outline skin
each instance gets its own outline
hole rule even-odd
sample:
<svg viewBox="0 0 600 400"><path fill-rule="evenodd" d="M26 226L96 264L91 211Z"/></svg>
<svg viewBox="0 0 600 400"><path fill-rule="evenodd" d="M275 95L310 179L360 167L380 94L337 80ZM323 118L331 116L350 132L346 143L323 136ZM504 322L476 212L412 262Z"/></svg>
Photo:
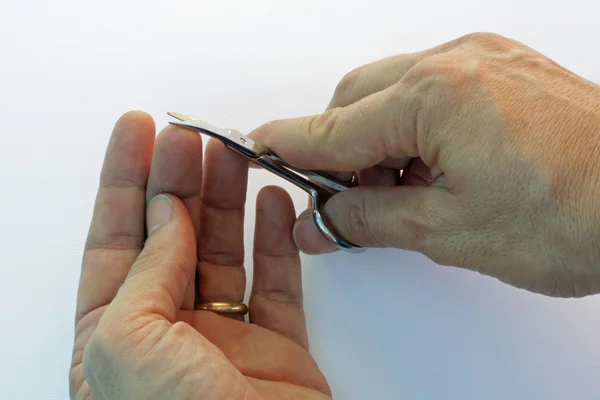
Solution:
<svg viewBox="0 0 600 400"><path fill-rule="evenodd" d="M83 260L75 323L75 341L69 378L71 399L284 399L328 399L332 396L327 382L309 353L303 305L299 251L291 237L295 214L289 194L277 187L264 187L257 199L254 257L254 276L248 323L239 317L218 315L208 311L194 311L194 301L243 301L245 285L243 227L248 165L245 160L214 141L208 141L204 162L200 134L169 126L155 138L154 121L143 112L129 112L117 122L109 143Z"/></svg>
<svg viewBox="0 0 600 400"><path fill-rule="evenodd" d="M600 259L598 139L600 123L600 87L570 72L525 45L494 34L472 34L419 53L395 56L357 69L342 79L327 110L319 115L269 122L250 135L295 166L339 173L359 172L361 186L338 194L326 203L325 212L340 235L361 246L402 248L421 252L440 264L468 268L531 291L556 296L582 296L600 292ZM203 164L201 136L172 127L166 128L155 141L153 120L142 112L125 114L116 125L108 147L84 257L78 298L70 389L72 399L331 399L328 384L309 353L302 301L299 249L314 254L334 251L305 212L296 220L290 197L279 188L264 188L257 199L253 287L250 302L250 322L193 309L194 302L242 300L245 285L243 237L243 222L248 164L216 142L209 142Z"/></svg>
<svg viewBox="0 0 600 400"><path fill-rule="evenodd" d="M467 268L533 292L560 297L578 297L600 293L600 148L600 87L572 73L536 51L516 41L489 32L468 35L421 52L390 57L352 71L341 80L326 111L319 115L273 121L260 127L249 135L295 166L341 173L359 171L360 186L335 195L325 206L325 214L341 237L364 247L389 247L418 251L439 264ZM308 212L303 212L294 226L294 238L301 251L318 255L335 249L319 234Z"/></svg>

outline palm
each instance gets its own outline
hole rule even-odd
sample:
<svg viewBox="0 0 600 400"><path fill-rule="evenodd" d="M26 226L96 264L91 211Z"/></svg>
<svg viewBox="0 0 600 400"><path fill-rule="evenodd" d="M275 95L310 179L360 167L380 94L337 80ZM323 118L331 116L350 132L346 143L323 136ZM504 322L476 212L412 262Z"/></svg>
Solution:
<svg viewBox="0 0 600 400"><path fill-rule="evenodd" d="M244 375L252 386L267 399L270 399L274 391L280 395L272 398L294 398L326 399L329 392L328 385L317 365L307 351L296 343L282 335L259 326L221 317L205 311L186 312L182 310L182 318L189 323L188 318L192 318L191 324L196 330L220 349L231 363Z"/></svg>
<svg viewBox="0 0 600 400"><path fill-rule="evenodd" d="M144 243L144 206L146 200L161 192L171 192L181 198L189 213L194 234L183 240L197 244L196 279L191 281L178 311L168 322L172 328L177 322L184 322L188 327L185 338L187 348L195 349L203 346L214 355L213 369L226 371L234 368L242 374L250 387L264 399L325 399L331 397L328 384L309 353L303 309L299 254L291 237L294 215L291 200L280 190L271 189L262 192L258 199L254 259L254 282L250 300L250 323L210 312L193 310L195 302L220 301L241 301L244 295L245 283L243 239L243 225L247 172L247 162L215 143L210 144L206 150L204 168L201 139L197 134L172 128L160 134L155 147L153 126L142 113L132 113L120 120L113 134L103 169L100 189L86 246L79 291L73 359L70 375L71 398L92 399L83 368L83 354L94 332L102 322L127 274L139 255ZM177 368L177 364L185 365L190 356L186 354L169 360L169 368ZM221 380L234 379L232 374L219 374L220 386L229 386ZM201 371L186 371L186 375L202 376ZM182 343L166 343L175 348ZM201 398L204 393L194 393Z"/></svg>
<svg viewBox="0 0 600 400"><path fill-rule="evenodd" d="M312 358L307 351L296 343L281 335L258 326L215 315L209 312L181 310L178 319L189 324L222 351L228 361L245 376L249 383L266 399L276 398L299 399L329 399L329 389L326 381ZM102 307L87 315L78 327L83 333L77 337L70 377L71 384L79 387L75 397L79 399L89 399L90 393L83 372L81 355L86 344L106 307Z"/></svg>

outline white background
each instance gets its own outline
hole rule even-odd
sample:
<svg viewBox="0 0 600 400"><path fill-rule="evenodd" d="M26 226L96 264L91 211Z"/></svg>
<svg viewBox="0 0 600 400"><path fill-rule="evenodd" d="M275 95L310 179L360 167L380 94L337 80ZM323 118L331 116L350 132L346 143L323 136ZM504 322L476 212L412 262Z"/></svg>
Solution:
<svg viewBox="0 0 600 400"><path fill-rule="evenodd" d="M351 69L392 54L420 50L474 31L494 31L524 42L585 77L600 83L600 8L593 0L484 2L472 0L368 1L100 1L4 1L0 7L0 163L2 223L0 233L0 399L66 399L76 291L82 250L89 223L104 151L113 124L124 111L140 108L154 115L159 129L167 123L166 110L193 114L214 124L246 132L271 119L317 113L325 108L339 79ZM344 254L305 258L304 283L312 352L328 378L336 399L600 399L600 296L577 300L556 300L524 292L470 272L436 266L417 254L384 250L353 256ZM250 252L254 198L261 185L283 183L262 171L252 171L248 206L247 245ZM303 193L290 187L299 212L306 203Z"/></svg>

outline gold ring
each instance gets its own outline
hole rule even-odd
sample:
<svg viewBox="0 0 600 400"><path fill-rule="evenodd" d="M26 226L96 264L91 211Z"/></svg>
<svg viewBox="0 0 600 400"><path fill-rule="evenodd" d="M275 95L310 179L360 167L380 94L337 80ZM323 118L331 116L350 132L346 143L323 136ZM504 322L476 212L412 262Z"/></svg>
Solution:
<svg viewBox="0 0 600 400"><path fill-rule="evenodd" d="M240 314L245 315L248 311L248 307L246 304L238 302L209 302L207 303L196 304L195 307L196 310L203 310L210 311L221 314Z"/></svg>

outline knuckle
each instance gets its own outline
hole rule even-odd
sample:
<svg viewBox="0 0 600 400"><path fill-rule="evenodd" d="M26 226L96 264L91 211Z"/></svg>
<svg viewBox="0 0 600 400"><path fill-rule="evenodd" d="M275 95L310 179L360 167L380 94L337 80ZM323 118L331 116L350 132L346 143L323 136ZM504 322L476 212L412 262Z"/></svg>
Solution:
<svg viewBox="0 0 600 400"><path fill-rule="evenodd" d="M334 131L337 125L337 121L339 114L339 108L335 108L327 111L322 114L315 115L307 119L301 128L304 135L316 139L326 140Z"/></svg>
<svg viewBox="0 0 600 400"><path fill-rule="evenodd" d="M435 71L429 59L420 62L408 70L406 74L403 77L400 82L405 85L409 87L414 87L418 83L429 77L434 74Z"/></svg>
<svg viewBox="0 0 600 400"><path fill-rule="evenodd" d="M510 56L514 52L519 53L519 51L529 54L533 53L531 49L523 45L522 43L499 34L486 32L472 34L469 42L476 55L475 57L466 57L469 58L475 58L490 61L494 60L498 61Z"/></svg>
<svg viewBox="0 0 600 400"><path fill-rule="evenodd" d="M161 262L161 258L163 258L163 252L159 246L146 246L142 252L139 255L136 261L137 267L144 267L152 265Z"/></svg>
<svg viewBox="0 0 600 400"><path fill-rule="evenodd" d="M133 266L130 271L129 276L133 277L148 270L154 265L164 262L163 257L158 249L149 247L146 247L139 255Z"/></svg>
<svg viewBox="0 0 600 400"><path fill-rule="evenodd" d="M351 100L357 84L360 80L360 76L361 76L364 70L364 65L363 67L359 67L345 74L336 87L331 103L334 108L340 105L345 105L352 102Z"/></svg>
<svg viewBox="0 0 600 400"><path fill-rule="evenodd" d="M448 88L448 84L454 81L464 73L463 67L461 61L454 56L447 54L438 54L423 61L411 68L403 78L401 82L408 87L413 88L416 92L421 94L435 91L437 96L439 90L444 90Z"/></svg>
<svg viewBox="0 0 600 400"><path fill-rule="evenodd" d="M408 246L411 249L422 252L429 250L429 246L427 245L431 230L430 227L430 222L425 207L418 205L412 209L413 218L406 220L403 219L399 222L404 225L404 229L407 229L409 233Z"/></svg>
<svg viewBox="0 0 600 400"><path fill-rule="evenodd" d="M345 216L344 224L350 238L352 239L356 238L361 241L361 245L372 247L383 247L383 243L379 239L377 233L376 224L379 222L373 216L375 212L369 211L369 207L365 198L361 197L359 202L351 204Z"/></svg>
<svg viewBox="0 0 600 400"><path fill-rule="evenodd" d="M443 113L450 112L465 101L458 101L467 99L475 93L482 84L486 76L485 66L480 59L476 58L463 59L456 54L445 53L433 56L414 66L404 77L401 82L406 90L403 92L404 103L415 108L413 115L419 116L425 107L427 114L431 118L430 111L441 117ZM428 123L431 121L422 121L420 118L418 122Z"/></svg>
<svg viewBox="0 0 600 400"><path fill-rule="evenodd" d="M511 42L508 38L499 34L492 32L474 32L463 36L457 40L457 45L460 46L466 44L485 45L486 47L493 46L491 47L497 46L501 47L505 46Z"/></svg>
<svg viewBox="0 0 600 400"><path fill-rule="evenodd" d="M456 224L446 208L439 205L441 203L426 201L415 202L410 211L411 218L402 219L401 223L404 224L404 228L408 230L409 234L409 244L410 248L423 253L433 255L434 251L449 244L450 238L454 237L456 233L455 228Z"/></svg>
<svg viewBox="0 0 600 400"><path fill-rule="evenodd" d="M416 66L412 76L410 76L416 83L421 82L428 84L435 84L436 87L444 86L448 83L457 83L463 80L464 77L468 76L470 71L475 70L474 68L469 68L469 66L477 66L479 62L469 60L469 63L463 61L454 55L446 54L439 54L430 58Z"/></svg>
<svg viewBox="0 0 600 400"><path fill-rule="evenodd" d="M478 32L473 34L473 40L480 42L487 43L503 43L507 41L507 38L499 34L491 32Z"/></svg>

